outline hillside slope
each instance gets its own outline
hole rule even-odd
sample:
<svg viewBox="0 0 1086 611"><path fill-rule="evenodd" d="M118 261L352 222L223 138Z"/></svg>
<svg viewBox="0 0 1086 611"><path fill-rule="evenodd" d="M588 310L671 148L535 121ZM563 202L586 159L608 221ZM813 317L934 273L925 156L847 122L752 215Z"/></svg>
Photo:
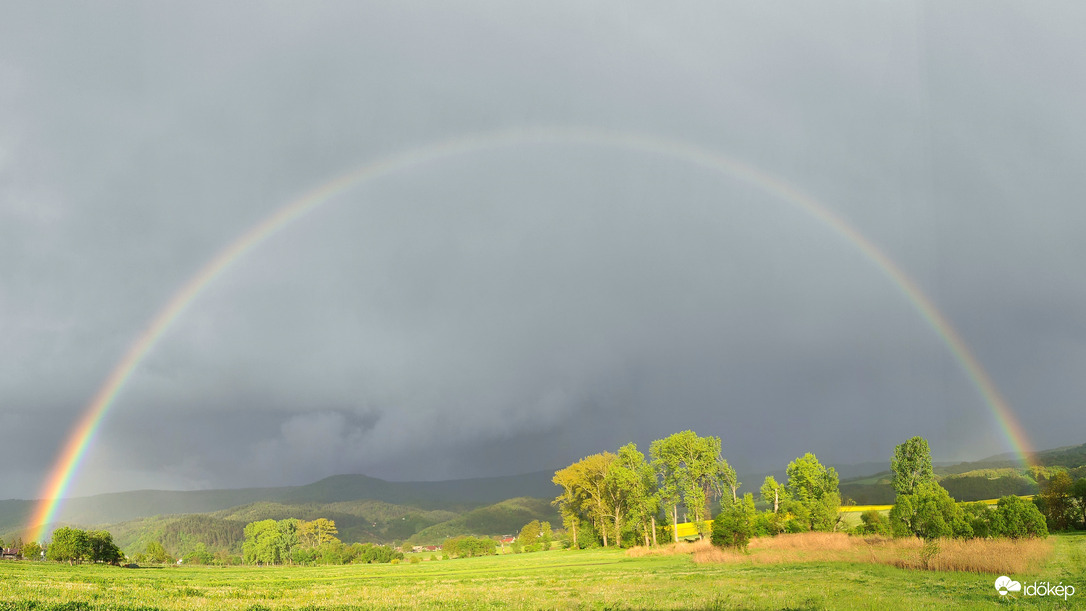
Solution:
<svg viewBox="0 0 1086 611"><path fill-rule="evenodd" d="M258 503L279 503L289 505L306 503L325 504L365 500L410 506L413 511L452 510L456 513L511 498L528 496L551 499L557 495L558 489L551 481L554 471L541 471L524 475L427 482L391 482L362 475L336 475L308 485L288 487L185 491L144 490L74 498L64 501L56 521L60 524L89 525L114 524L154 516L210 513ZM14 538L25 524L34 505L34 501L20 500L0 500L0 537Z"/></svg>

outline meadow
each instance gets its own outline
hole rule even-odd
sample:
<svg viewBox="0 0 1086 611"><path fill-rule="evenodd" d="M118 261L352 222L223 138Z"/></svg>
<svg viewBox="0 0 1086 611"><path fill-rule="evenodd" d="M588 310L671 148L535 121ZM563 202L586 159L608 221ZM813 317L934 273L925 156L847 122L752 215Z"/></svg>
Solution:
<svg viewBox="0 0 1086 611"><path fill-rule="evenodd" d="M1086 532L1049 537L1041 555L1030 560L1024 571L1011 575L1025 584L1037 581L1075 585L1078 592L1070 600L1021 596L1000 599L993 586L995 574L963 571L910 569L868 560L847 549L825 550L805 549L801 539L753 543L750 554L724 558L699 558L696 549L683 549L652 555L636 550L555 551L465 559L431 561L428 554L419 555L421 562L392 565L352 565L332 567L162 567L130 569L109 566L19 562L0 562L0 609L141 610L235 609L239 610L444 608L725 609L979 609L1015 607L1034 608L1086 608ZM905 559L917 557L918 551L905 547L889 552Z"/></svg>

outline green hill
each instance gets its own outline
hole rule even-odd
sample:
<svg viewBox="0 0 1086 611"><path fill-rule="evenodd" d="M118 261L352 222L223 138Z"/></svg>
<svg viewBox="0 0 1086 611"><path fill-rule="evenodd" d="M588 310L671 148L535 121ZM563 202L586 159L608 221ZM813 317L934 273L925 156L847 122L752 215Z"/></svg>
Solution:
<svg viewBox="0 0 1086 611"><path fill-rule="evenodd" d="M449 520L421 530L410 537L409 543L416 545L438 544L446 538L460 535L495 536L511 534L515 535L524 525L533 520L549 521L554 528L561 528L561 518L554 506L550 504L550 499L544 499L523 497L506 500L486 507L475 509Z"/></svg>
<svg viewBox="0 0 1086 611"><path fill-rule="evenodd" d="M210 513L258 503L277 503L292 505L308 503L325 504L365 500L410 506L415 513L436 510L450 510L456 513L511 498L529 496L549 499L557 495L558 489L551 481L554 471L542 471L523 475L428 482L391 482L362 475L336 475L305 486L217 490L175 491L144 490L65 499L57 518L57 524L85 525L113 524L154 516ZM7 539L20 535L34 505L34 501L20 500L0 500L0 535Z"/></svg>

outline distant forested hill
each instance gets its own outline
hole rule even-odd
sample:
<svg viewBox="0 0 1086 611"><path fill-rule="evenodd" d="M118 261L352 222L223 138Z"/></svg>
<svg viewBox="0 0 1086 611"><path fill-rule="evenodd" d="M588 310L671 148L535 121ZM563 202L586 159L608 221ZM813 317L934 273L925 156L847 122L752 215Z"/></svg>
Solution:
<svg viewBox="0 0 1086 611"><path fill-rule="evenodd" d="M155 516L211 513L261 503L277 503L289 505L310 504L323 505L362 500L409 506L414 515L423 515L432 510L451 510L457 513L516 497L554 498L559 491L551 481L554 471L542 471L523 475L428 482L391 482L362 475L336 475L305 486L222 490L172 491L143 490L68 499L62 506L57 522L83 526L118 523ZM33 507L32 500L0 500L0 535L7 539L19 535ZM377 517L380 512L374 507L367 509L366 518ZM399 516L401 522L408 521L403 514Z"/></svg>
<svg viewBox="0 0 1086 611"><path fill-rule="evenodd" d="M990 457L980 461L938 465L934 469L940 483L957 501L970 501L997 498L1009 495L1032 495L1040 491L1040 482L1050 475L1054 469L1068 469L1076 477L1086 476L1086 444L1036 452L1030 456L1037 468L1024 468L1018 458L1007 454ZM892 504L896 498L890 483L890 471L885 471L871 476L842 480L840 487L842 498L850 499L859 504Z"/></svg>

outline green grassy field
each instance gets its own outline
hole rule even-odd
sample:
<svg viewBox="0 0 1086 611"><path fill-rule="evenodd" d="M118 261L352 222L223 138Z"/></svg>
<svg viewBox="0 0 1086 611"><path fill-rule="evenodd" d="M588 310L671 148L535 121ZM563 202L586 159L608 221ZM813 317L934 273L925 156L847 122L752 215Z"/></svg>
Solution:
<svg viewBox="0 0 1086 611"><path fill-rule="evenodd" d="M1074 585L1078 591L1070 600L1021 596L1001 599L993 587L994 575L954 572L910 571L876 564L822 563L696 565L688 555L631 558L621 551L564 551L390 565L352 565L336 567L179 567L128 569L106 566L19 562L0 562L0 609L300 609L447 608L728 609L934 609L957 608L1086 608L1086 534L1054 536L1054 553L1035 574L1011 576L1025 584L1041 581Z"/></svg>

